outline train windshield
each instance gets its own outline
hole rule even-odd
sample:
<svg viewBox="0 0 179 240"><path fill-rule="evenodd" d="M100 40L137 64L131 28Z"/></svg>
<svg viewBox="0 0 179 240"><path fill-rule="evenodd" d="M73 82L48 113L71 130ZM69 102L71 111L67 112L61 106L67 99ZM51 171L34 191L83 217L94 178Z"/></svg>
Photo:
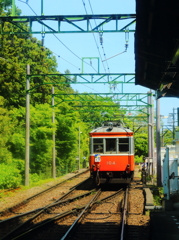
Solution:
<svg viewBox="0 0 179 240"><path fill-rule="evenodd" d="M94 138L93 141L93 149L94 153L103 153L103 148L104 150L103 145L103 138Z"/></svg>
<svg viewBox="0 0 179 240"><path fill-rule="evenodd" d="M118 144L118 148L119 152L129 152L129 138L119 138L118 141L119 141Z"/></svg>
<svg viewBox="0 0 179 240"><path fill-rule="evenodd" d="M133 150L130 150L130 143L129 145L130 139L128 138L92 138L92 143L93 147L91 150L92 153L97 154L119 154L128 153Z"/></svg>
<svg viewBox="0 0 179 240"><path fill-rule="evenodd" d="M116 139L114 138L107 138L105 139L106 141L106 149L105 153L116 153Z"/></svg>

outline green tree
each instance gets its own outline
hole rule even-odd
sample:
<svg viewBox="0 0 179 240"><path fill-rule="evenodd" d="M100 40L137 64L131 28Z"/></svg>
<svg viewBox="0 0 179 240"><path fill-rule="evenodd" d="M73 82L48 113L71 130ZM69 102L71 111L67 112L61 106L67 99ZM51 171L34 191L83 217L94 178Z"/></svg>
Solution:
<svg viewBox="0 0 179 240"><path fill-rule="evenodd" d="M0 155L0 163L3 163L8 164L12 162L12 154L10 150L10 146L9 143L11 139L13 130L14 128L14 124L11 120L11 117L8 110L4 108L4 98L0 96L0 150L1 148Z"/></svg>
<svg viewBox="0 0 179 240"><path fill-rule="evenodd" d="M27 39L9 35L5 36L0 35L0 38L3 42L3 46L0 51L0 95L4 97L6 101L6 106L10 108L14 107L25 106L25 97L26 73L26 67L28 63L31 68L31 74L43 74L52 73L56 72L56 61L49 49L44 49L44 51L40 45L40 42L33 38ZM46 84L49 79L39 76L37 77L32 77L30 82L31 88L36 88L36 90L31 93L31 101L33 104L38 103L45 103L50 101L49 96L51 93L51 86ZM53 78L49 81L53 82Z"/></svg>
<svg viewBox="0 0 179 240"><path fill-rule="evenodd" d="M146 133L142 133L138 132L140 133L136 133L134 137L135 137L135 155L141 156L145 156L146 157L148 153L148 134Z"/></svg>
<svg viewBox="0 0 179 240"><path fill-rule="evenodd" d="M31 105L31 121L30 136L31 134L30 143L31 156L30 165L31 173L37 173L41 172L45 173L47 169L51 167L52 163L52 144L53 146L52 137L53 128L52 121L52 109L50 105L48 104L40 104L33 107Z"/></svg>
<svg viewBox="0 0 179 240"><path fill-rule="evenodd" d="M0 0L0 13L2 13L4 9L5 10L6 10L8 6L9 8L12 4L12 0Z"/></svg>

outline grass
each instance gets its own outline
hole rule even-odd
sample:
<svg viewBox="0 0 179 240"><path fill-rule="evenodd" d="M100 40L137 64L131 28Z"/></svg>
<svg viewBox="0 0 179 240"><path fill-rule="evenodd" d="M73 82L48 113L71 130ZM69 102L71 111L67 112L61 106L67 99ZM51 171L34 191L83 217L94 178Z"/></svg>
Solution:
<svg viewBox="0 0 179 240"><path fill-rule="evenodd" d="M4 200L6 197L10 197L14 195L16 192L23 191L39 186L43 188L44 187L45 189L45 186L42 186L45 184L53 181L54 182L58 180L59 183L59 179L63 176L56 178L57 179L51 178L45 179L30 183L29 186L25 186L21 185L19 188L15 189L4 189L0 190L0 201Z"/></svg>
<svg viewBox="0 0 179 240"><path fill-rule="evenodd" d="M156 195L153 195L154 201L154 206L161 206L161 197Z"/></svg>
<svg viewBox="0 0 179 240"><path fill-rule="evenodd" d="M163 187L158 187L155 185L148 185L148 186L152 192L153 193L154 205L155 206L160 206L162 205L163 193Z"/></svg>
<svg viewBox="0 0 179 240"><path fill-rule="evenodd" d="M163 187L157 187L157 181L156 176L148 176L147 179L147 185L151 190L153 194L154 204L156 206L160 206L162 205L163 191Z"/></svg>

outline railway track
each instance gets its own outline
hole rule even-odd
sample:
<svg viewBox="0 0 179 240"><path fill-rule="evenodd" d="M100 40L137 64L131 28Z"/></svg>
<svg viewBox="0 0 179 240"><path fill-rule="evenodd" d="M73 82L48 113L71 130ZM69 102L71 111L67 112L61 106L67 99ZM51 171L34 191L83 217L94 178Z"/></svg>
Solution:
<svg viewBox="0 0 179 240"><path fill-rule="evenodd" d="M92 210L90 218L101 218L100 208L101 204L105 204L108 209L102 214L103 218L115 218L120 216L120 212L119 207L120 199L122 199L123 190L113 192L109 191L105 191L101 193L101 189L94 191L94 190L89 192L86 196L77 196L72 199L67 199L63 201L56 203L56 207L55 205L48 207L48 209L44 209L43 214L38 214L31 219L32 220L25 222L22 226L20 230L20 228L10 235L7 236L1 239L10 239L53 239L53 240L62 238L65 234L70 235L66 233L71 228L78 224L79 220L78 219L88 212L93 204L99 210ZM118 214L107 211L113 207ZM111 203L112 199L116 199L116 203ZM69 201L71 203L66 203ZM25 226L26 230L24 231ZM99 211L95 212L92 211Z"/></svg>
<svg viewBox="0 0 179 240"><path fill-rule="evenodd" d="M75 202L79 201L85 197L91 197L88 195L92 195L95 190L87 191L85 193L77 195L78 191L73 190L73 196L67 199L62 200L62 198L43 208L37 209L33 211L26 213L22 215L13 217L14 218L7 219L1 222L1 227L3 227L3 234L4 236L0 239L13 239L16 235L20 235L22 232L26 232L29 228L33 229L33 224L34 226L45 221L47 221L52 218L55 218L62 213L67 210L71 210L74 206ZM11 226L11 231L9 234L9 226Z"/></svg>
<svg viewBox="0 0 179 240"><path fill-rule="evenodd" d="M47 205L51 203L57 199L64 196L65 193L70 192L68 191L74 187L77 187L77 184L82 184L82 181L86 181L89 177L89 170L86 171L78 174L55 185L28 198L9 208L5 210L0 212L0 221L4 220L5 219L10 218L23 213L25 212L29 212L35 209L40 208ZM43 201L41 201L41 198L43 198Z"/></svg>
<svg viewBox="0 0 179 240"><path fill-rule="evenodd" d="M45 206L4 220L0 222L0 227L4 229L1 240L18 239L34 240L49 239L57 240L74 239L86 239L101 239L140 240L148 240L149 230L147 216L144 215L144 206L143 185L138 179L133 181L126 192L122 189L118 191L110 185L110 191L106 188L100 189L86 190L85 184L88 182L84 180L82 190L78 190L78 184L57 199ZM9 229L14 229L10 234Z"/></svg>
<svg viewBox="0 0 179 240"><path fill-rule="evenodd" d="M73 232L65 235L61 238L62 240L69 239L79 240L83 239L87 240L96 239L111 239L115 240L119 239L120 230L121 216L121 208L124 192L124 190L120 196L116 193L115 195L112 195L105 199L100 201L95 202L89 212L88 212L82 216L80 221L80 215L79 218L79 222L78 227L75 231L73 234ZM75 223L71 226L73 227Z"/></svg>
<svg viewBox="0 0 179 240"><path fill-rule="evenodd" d="M76 196L83 193L89 192L88 190L80 191L82 190L77 190L80 186L88 182L89 174L86 175L86 173L83 173L62 182L50 188L31 197L9 209L3 212L1 212L1 216L0 227L3 231L0 231L0 239L9 232L9 228L11 231L17 227L33 217L33 216L41 211L45 208L63 200L70 197ZM48 205L44 206L46 202L47 204Z"/></svg>

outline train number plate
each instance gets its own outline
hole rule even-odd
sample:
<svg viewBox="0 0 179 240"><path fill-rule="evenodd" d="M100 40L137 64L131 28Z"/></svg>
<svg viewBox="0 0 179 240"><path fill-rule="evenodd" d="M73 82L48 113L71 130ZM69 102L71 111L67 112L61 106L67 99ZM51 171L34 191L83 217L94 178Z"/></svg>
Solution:
<svg viewBox="0 0 179 240"><path fill-rule="evenodd" d="M101 158L100 155L95 155L95 162L101 162Z"/></svg>
<svg viewBox="0 0 179 240"><path fill-rule="evenodd" d="M107 161L107 163L106 161L107 165L115 165L117 163L114 161Z"/></svg>

